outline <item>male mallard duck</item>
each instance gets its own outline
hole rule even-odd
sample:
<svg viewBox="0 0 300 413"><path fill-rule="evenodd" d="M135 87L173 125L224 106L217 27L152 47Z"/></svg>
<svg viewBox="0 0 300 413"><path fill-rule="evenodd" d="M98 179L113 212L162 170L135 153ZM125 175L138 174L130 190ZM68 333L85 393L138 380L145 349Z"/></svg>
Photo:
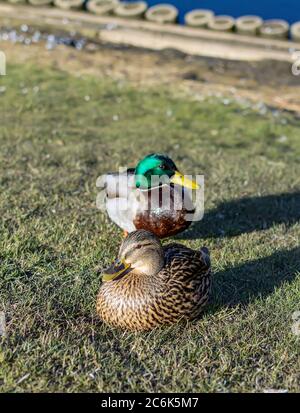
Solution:
<svg viewBox="0 0 300 413"><path fill-rule="evenodd" d="M187 214L191 214L195 213L195 207L191 199L191 189L198 189L199 187L196 181L189 179L179 172L175 164L168 156L159 154L150 154L141 160L134 169L129 169L122 173L113 173L107 174L98 186L102 185L105 189L106 201L106 209L109 216L117 225L123 229L126 234L139 229L144 229L154 233L160 238L174 235L186 229L190 224L192 220L186 220Z"/></svg>
<svg viewBox="0 0 300 413"><path fill-rule="evenodd" d="M194 319L199 316L208 300L211 286L211 269L209 253L206 248L196 251L179 244L170 244L163 247L157 236L145 230L139 230L131 233L126 237L121 245L118 258L109 269L104 272L103 280L97 300L97 311L101 319L108 324L131 330L148 330L163 324L169 325L184 319Z"/></svg>

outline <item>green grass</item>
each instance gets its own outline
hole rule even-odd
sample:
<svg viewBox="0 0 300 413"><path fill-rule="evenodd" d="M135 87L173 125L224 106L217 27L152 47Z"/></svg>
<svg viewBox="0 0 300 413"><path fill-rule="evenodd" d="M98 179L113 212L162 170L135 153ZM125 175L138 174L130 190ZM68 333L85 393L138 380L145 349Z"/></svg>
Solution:
<svg viewBox="0 0 300 413"><path fill-rule="evenodd" d="M292 314L300 308L300 119L287 114L274 115L271 110L263 116L253 109L212 99L201 102L178 96L170 90L156 89L138 90L125 84L88 77L79 78L54 70L12 65L0 80L6 91L1 94L0 157L0 309L6 313L8 336L0 341L0 388L2 392L38 391L179 391L261 391L271 388L295 391L300 390L300 338L292 334ZM129 333L107 327L98 320L95 311L95 298L100 285L100 276L94 268L108 265L115 256L122 232L95 208L97 176L121 166L132 166L144 155L154 151L167 152L185 173L204 173L206 180L206 212L204 220L176 239L192 247L208 246L211 251L214 274L212 302L201 320L147 333Z"/></svg>

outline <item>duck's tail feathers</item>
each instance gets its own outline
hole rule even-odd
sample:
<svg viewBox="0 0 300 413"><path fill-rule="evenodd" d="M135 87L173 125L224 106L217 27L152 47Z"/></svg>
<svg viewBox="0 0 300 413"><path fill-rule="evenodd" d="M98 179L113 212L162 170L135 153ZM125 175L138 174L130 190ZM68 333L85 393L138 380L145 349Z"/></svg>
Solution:
<svg viewBox="0 0 300 413"><path fill-rule="evenodd" d="M206 267L209 268L211 267L210 253L208 248L204 246L205 247L201 247L199 251L200 252L202 256L202 260Z"/></svg>

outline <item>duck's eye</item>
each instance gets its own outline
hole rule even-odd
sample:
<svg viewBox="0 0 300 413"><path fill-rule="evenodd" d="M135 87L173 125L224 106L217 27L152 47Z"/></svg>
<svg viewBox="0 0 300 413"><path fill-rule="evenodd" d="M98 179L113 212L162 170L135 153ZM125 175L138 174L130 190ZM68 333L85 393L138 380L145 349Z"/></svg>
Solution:
<svg viewBox="0 0 300 413"><path fill-rule="evenodd" d="M165 164L161 164L160 166L160 170L161 169L165 170L166 169L166 165Z"/></svg>

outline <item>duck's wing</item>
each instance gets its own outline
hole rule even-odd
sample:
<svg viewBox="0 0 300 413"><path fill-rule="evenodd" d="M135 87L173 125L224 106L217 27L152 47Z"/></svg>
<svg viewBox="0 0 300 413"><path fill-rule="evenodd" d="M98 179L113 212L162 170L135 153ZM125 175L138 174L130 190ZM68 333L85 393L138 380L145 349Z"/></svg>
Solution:
<svg viewBox="0 0 300 413"><path fill-rule="evenodd" d="M199 250L193 250L189 248L179 244L174 243L164 246L165 260L165 268L169 274L169 280L185 280L197 278L208 277L210 278L211 272L211 264L210 257L208 249L204 247Z"/></svg>
<svg viewBox="0 0 300 413"><path fill-rule="evenodd" d="M109 173L101 177L101 181L97 183L97 187L104 191L105 199L105 204L107 212L111 220L114 222L125 231L130 232L134 231L136 229L133 222L135 217L138 206L137 194L134 178L135 169L130 168L123 172Z"/></svg>
<svg viewBox="0 0 300 413"><path fill-rule="evenodd" d="M168 302L171 304L174 300L178 302L177 311L184 317L191 319L198 318L202 311L204 306L208 301L211 289L211 267L209 253L206 248L195 251L181 245L175 244L169 244L165 249L165 255L166 263L161 273L165 272L167 278L164 283L165 288L162 294L164 298L164 302Z"/></svg>
<svg viewBox="0 0 300 413"><path fill-rule="evenodd" d="M105 190L107 198L128 198L128 192L135 188L134 176L135 170L134 168L130 168L122 172L108 173L102 176L97 184L98 187Z"/></svg>

